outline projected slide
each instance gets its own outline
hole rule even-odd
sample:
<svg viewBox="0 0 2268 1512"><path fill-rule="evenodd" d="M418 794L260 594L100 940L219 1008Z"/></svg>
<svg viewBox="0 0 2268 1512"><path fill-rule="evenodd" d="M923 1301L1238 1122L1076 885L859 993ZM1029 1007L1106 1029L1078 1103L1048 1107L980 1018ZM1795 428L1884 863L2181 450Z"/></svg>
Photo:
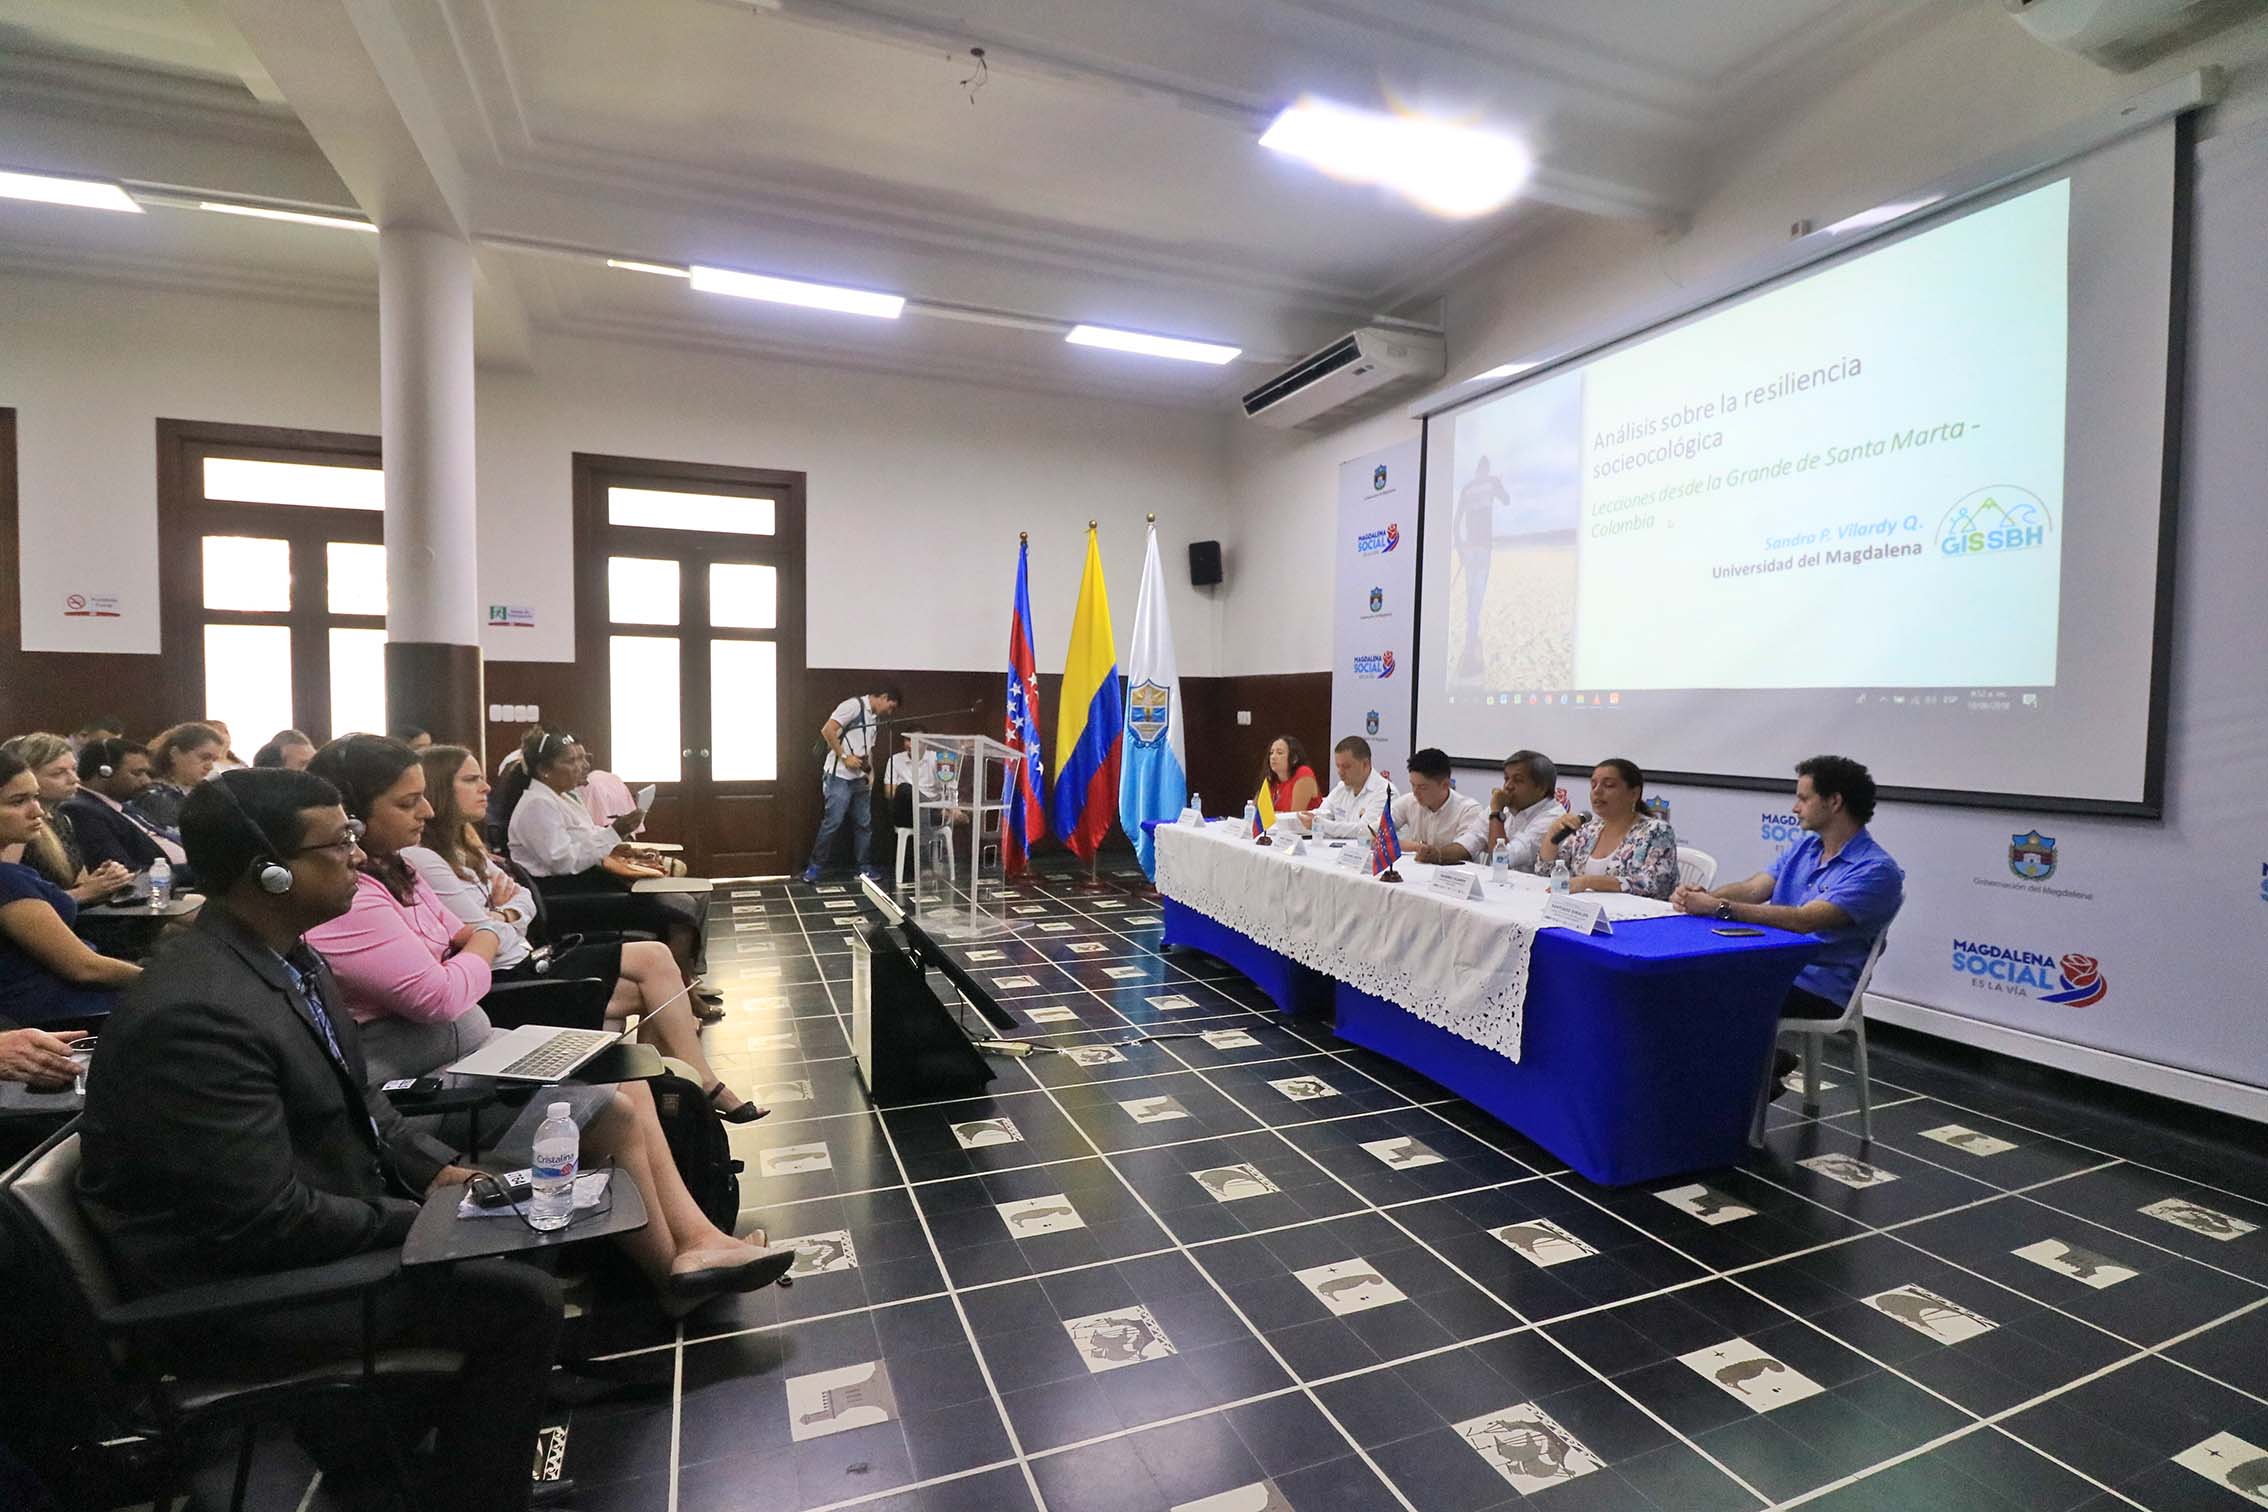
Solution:
<svg viewBox="0 0 2268 1512"><path fill-rule="evenodd" d="M1679 689L2053 687L2057 674L2066 393L2068 181L2060 181L1454 416L1446 659L1432 671L1453 700Z"/></svg>
<svg viewBox="0 0 2268 1512"><path fill-rule="evenodd" d="M1489 765L1523 746L1578 765L1621 754L1654 771L1781 783L1802 756L1837 750L1865 759L1885 785L1932 797L2150 813L2172 601L2167 379L2178 332L2176 133L2164 123L1719 299L1629 316L1628 334L1513 383L1428 413L1415 677L1416 743Z"/></svg>

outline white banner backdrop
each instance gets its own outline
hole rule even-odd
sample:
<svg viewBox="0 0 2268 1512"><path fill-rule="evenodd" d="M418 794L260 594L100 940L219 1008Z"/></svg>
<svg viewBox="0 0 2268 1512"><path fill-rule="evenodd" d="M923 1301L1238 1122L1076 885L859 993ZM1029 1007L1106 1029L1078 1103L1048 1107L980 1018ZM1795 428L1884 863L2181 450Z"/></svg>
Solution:
<svg viewBox="0 0 2268 1512"><path fill-rule="evenodd" d="M1374 763L1398 788L1406 787L1413 667L1421 444L1416 439L1340 464L1335 531L1331 740L1358 733L1370 741ZM1325 791L1335 782L1327 751L1309 753Z"/></svg>
<svg viewBox="0 0 2268 1512"><path fill-rule="evenodd" d="M2260 565L2268 562L2268 432L2259 408L2268 388L2268 260L2259 256L2258 227L2268 223L2268 125L2201 146L2180 492L2165 818L2160 823L1918 805L1883 805L1871 831L1907 871L1906 902L1870 992L1870 1016L2188 1100L2268 1120L2268 599ZM1741 879L1763 868L1796 834L1785 795L1655 784L1648 796L1668 799L1679 840L1717 856L1722 879ZM1586 808L1587 770L1563 771L1559 785ZM1620 754L1646 765L1647 751L1551 752L1588 760ZM1522 744L1516 715L1506 718L1505 748ZM2148 571L2149 542L2136 542L2134 571ZM1459 783L1467 792L1496 775L1474 771Z"/></svg>

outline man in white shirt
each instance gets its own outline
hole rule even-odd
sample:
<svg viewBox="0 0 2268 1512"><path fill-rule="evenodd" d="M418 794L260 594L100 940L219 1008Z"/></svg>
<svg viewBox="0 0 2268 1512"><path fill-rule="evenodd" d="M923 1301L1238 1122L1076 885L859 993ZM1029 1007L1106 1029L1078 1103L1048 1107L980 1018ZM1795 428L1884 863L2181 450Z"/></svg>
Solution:
<svg viewBox="0 0 2268 1512"><path fill-rule="evenodd" d="M871 826L871 756L877 724L898 709L901 695L895 684L885 684L838 704L819 732L828 752L822 768L823 816L802 880L809 884L818 880L846 814L854 826L856 867L861 875L881 880L870 862Z"/></svg>
<svg viewBox="0 0 2268 1512"><path fill-rule="evenodd" d="M1385 810L1390 785L1373 769L1370 746L1361 736L1348 736L1339 741L1333 751L1334 766L1340 780L1318 809L1297 815L1302 825L1318 836L1329 838L1365 838L1374 830Z"/></svg>
<svg viewBox="0 0 2268 1512"><path fill-rule="evenodd" d="M1451 783L1452 766L1446 754L1437 748L1424 748L1410 755L1408 766L1409 792L1396 796L1392 805L1394 824L1404 849L1413 860L1438 865L1453 865L1482 856L1486 845L1487 821L1480 802L1455 791Z"/></svg>
<svg viewBox="0 0 2268 1512"><path fill-rule="evenodd" d="M1503 787L1492 793L1487 840L1492 848L1498 840L1506 843L1511 867L1516 873L1532 870L1545 835L1564 812L1556 797L1556 766L1538 752L1522 749L1505 758Z"/></svg>

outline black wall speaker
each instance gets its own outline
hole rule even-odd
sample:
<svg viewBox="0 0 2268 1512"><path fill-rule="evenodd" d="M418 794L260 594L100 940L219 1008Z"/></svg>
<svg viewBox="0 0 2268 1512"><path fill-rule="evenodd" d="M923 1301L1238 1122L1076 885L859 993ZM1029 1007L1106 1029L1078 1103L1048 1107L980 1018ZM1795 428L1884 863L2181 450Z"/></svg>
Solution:
<svg viewBox="0 0 2268 1512"><path fill-rule="evenodd" d="M1192 586L1203 587L1218 585L1223 581L1223 561L1221 544L1218 540L1192 541L1188 547Z"/></svg>

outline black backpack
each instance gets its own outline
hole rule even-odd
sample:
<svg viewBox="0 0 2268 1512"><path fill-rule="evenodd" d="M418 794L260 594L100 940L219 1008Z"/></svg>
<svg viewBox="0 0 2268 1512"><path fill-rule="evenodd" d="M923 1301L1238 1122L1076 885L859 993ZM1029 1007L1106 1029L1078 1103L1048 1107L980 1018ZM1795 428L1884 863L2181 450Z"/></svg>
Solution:
<svg viewBox="0 0 2268 1512"><path fill-rule="evenodd" d="M741 1161L733 1158L725 1127L714 1107L694 1081L667 1073L648 1083L659 1122L674 1163L691 1196L712 1223L727 1234L733 1233L739 1213Z"/></svg>

